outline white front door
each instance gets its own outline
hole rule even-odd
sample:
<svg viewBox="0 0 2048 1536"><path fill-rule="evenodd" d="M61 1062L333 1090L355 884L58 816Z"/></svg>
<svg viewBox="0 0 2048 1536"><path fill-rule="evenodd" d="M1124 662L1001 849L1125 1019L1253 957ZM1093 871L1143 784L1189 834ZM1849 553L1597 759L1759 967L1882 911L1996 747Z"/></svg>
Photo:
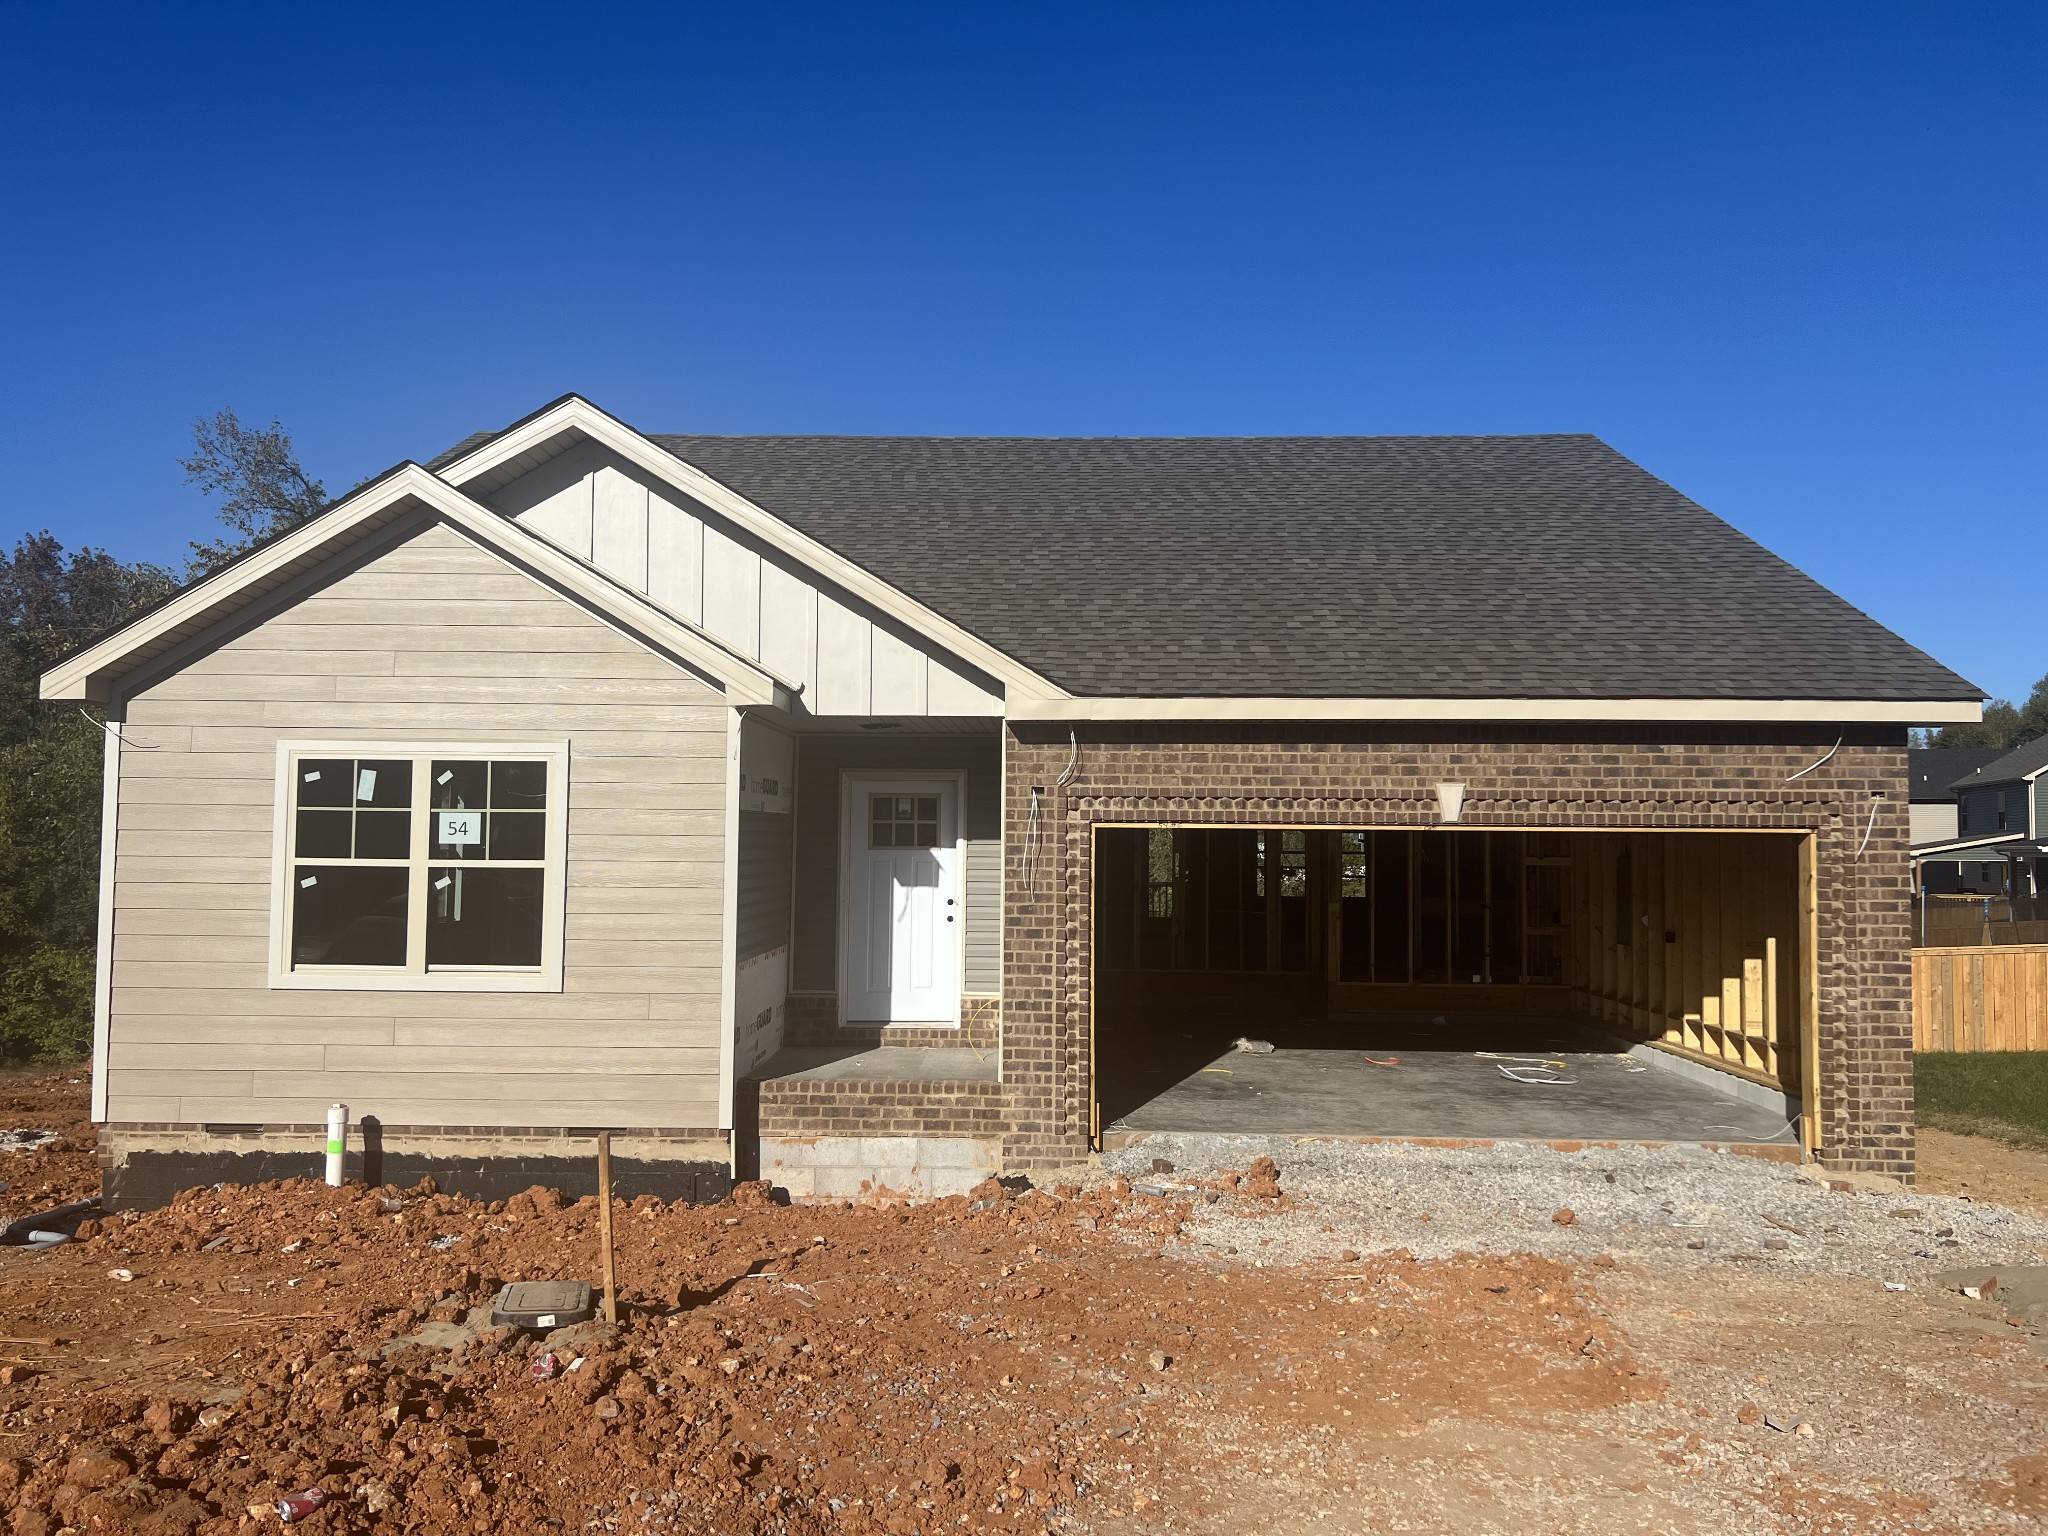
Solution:
<svg viewBox="0 0 2048 1536"><path fill-rule="evenodd" d="M957 789L955 781L856 780L848 780L847 847L846 1022L955 1024L958 1019L962 897L957 840Z"/></svg>

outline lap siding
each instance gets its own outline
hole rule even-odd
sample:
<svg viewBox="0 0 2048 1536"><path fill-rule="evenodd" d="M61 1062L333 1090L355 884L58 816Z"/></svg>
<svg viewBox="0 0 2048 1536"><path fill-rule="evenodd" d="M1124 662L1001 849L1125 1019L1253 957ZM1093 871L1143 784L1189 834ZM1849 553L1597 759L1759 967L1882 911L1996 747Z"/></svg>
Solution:
<svg viewBox="0 0 2048 1536"><path fill-rule="evenodd" d="M337 1099L388 1124L701 1127L717 1123L725 706L722 695L446 529L429 525L406 542L348 565L289 609L227 638L125 700L113 907L108 1116L113 1121L315 1123ZM570 741L563 990L559 993L273 991L267 984L277 743L349 736L397 741Z"/></svg>

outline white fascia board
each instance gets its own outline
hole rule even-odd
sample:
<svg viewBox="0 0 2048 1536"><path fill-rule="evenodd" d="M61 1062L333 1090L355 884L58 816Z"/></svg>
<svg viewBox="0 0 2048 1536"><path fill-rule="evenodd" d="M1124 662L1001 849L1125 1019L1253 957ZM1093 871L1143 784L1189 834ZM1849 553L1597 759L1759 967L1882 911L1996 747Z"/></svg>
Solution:
<svg viewBox="0 0 2048 1536"><path fill-rule="evenodd" d="M1064 689L687 463L587 401L573 397L515 427L442 470L440 475L458 487L569 430L577 430L702 504L1003 683L1010 698L1063 700L1069 696Z"/></svg>
<svg viewBox="0 0 2048 1536"><path fill-rule="evenodd" d="M131 657L191 624L204 625L232 611L236 597L310 558L323 559L342 548L355 532L383 525L409 501L436 513L473 541L554 581L626 632L665 649L717 680L733 701L788 709L797 691L701 631L589 569L558 548L475 501L417 465L407 463L247 559L194 585L160 608L44 674L39 685L42 699L93 701L107 696L102 676L121 670Z"/></svg>
<svg viewBox="0 0 2048 1536"><path fill-rule="evenodd" d="M120 666L132 654L227 604L239 594L342 539L416 493L405 465L342 501L298 529L234 565L196 583L159 608L43 674L39 685L42 699L90 701L104 696L104 689L93 688L94 676Z"/></svg>
<svg viewBox="0 0 2048 1536"><path fill-rule="evenodd" d="M1925 725L1973 722L1981 718L1981 705L1969 702L1693 699L1445 698L1166 698L1069 698L1057 699L1011 698L1005 711L1010 720L1067 723L1129 721L1491 721L1793 722Z"/></svg>
<svg viewBox="0 0 2048 1536"><path fill-rule="evenodd" d="M2028 834L2008 831L1947 840L1912 846L1909 851L1913 859L1971 852L2001 846L2012 846L2017 851L2026 851L2020 846L2032 841Z"/></svg>

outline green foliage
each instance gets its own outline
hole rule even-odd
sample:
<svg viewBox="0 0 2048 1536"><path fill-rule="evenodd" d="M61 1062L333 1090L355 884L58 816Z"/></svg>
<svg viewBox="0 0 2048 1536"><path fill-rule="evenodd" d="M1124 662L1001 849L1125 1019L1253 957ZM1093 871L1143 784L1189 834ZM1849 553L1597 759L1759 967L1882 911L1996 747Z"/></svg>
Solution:
<svg viewBox="0 0 2048 1536"><path fill-rule="evenodd" d="M69 554L45 531L20 540L11 557L0 555L0 1060L71 1060L89 1049L93 1000L103 739L102 725L71 704L44 704L36 698L37 677L48 665L127 620L177 588L174 576L158 567L124 565L102 552L86 548Z"/></svg>
<svg viewBox="0 0 2048 1536"><path fill-rule="evenodd" d="M37 695L39 677L49 666L128 622L179 588L177 574L150 564L126 565L90 547L69 553L47 530L21 538L11 556L0 556L0 1060L73 1060L89 1051L95 975L104 727L76 705L42 703ZM180 462L188 481L221 501L219 516L233 536L194 544L188 576L195 579L318 514L325 506L325 488L302 471L282 424L246 429L231 409L194 424L194 454Z"/></svg>
<svg viewBox="0 0 2048 1536"><path fill-rule="evenodd" d="M1986 704L1981 722L1948 726L1932 733L1925 744L1939 748L1995 748L2009 750L2048 735L2048 675L2044 675L2034 686L2026 702L2019 707L2004 699L1995 699Z"/></svg>
<svg viewBox="0 0 2048 1536"><path fill-rule="evenodd" d="M188 578L198 580L260 544L314 518L327 504L323 484L308 477L296 458L288 432L274 418L267 428L245 428L232 409L224 409L211 419L195 423L193 456L179 460L189 483L220 499L219 518L236 536L213 542L193 542Z"/></svg>
<svg viewBox="0 0 2048 1536"><path fill-rule="evenodd" d="M1924 1053L1916 1054L1916 1094L1921 1120L1932 1128L1986 1136L2020 1145L2048 1147L2048 1051Z"/></svg>

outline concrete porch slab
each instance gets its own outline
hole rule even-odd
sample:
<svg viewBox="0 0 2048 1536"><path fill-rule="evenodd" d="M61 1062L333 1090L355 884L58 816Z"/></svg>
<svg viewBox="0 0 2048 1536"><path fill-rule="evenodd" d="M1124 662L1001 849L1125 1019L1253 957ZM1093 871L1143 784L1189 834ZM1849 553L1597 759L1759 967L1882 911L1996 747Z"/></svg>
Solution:
<svg viewBox="0 0 2048 1536"><path fill-rule="evenodd" d="M757 1080L957 1082L997 1082L999 1078L996 1055L967 1048L891 1046L859 1047L786 1047L749 1074Z"/></svg>

